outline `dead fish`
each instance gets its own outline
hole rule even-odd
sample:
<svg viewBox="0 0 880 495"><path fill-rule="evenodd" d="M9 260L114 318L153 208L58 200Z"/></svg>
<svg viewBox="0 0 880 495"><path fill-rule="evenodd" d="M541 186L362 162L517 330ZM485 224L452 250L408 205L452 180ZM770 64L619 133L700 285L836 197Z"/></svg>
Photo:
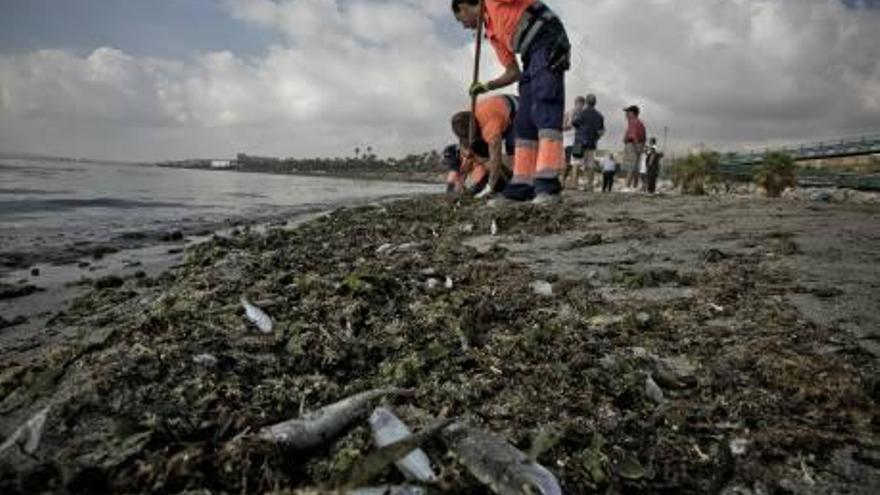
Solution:
<svg viewBox="0 0 880 495"><path fill-rule="evenodd" d="M241 297L240 302L245 309L247 318L263 333L266 334L272 333L273 327L273 323L270 317L262 310L248 301L245 297Z"/></svg>
<svg viewBox="0 0 880 495"><path fill-rule="evenodd" d="M368 487L351 490L345 492L345 495L427 495L427 490L421 487L402 485L399 486L387 485L386 486L374 487Z"/></svg>
<svg viewBox="0 0 880 495"><path fill-rule="evenodd" d="M495 237L498 233L498 227L497 223L494 219L491 224L490 230L490 234Z"/></svg>
<svg viewBox="0 0 880 495"><path fill-rule="evenodd" d="M208 368L212 368L216 366L219 362L218 358L210 354L206 353L204 354L200 354L193 357L193 361L195 364L203 366Z"/></svg>
<svg viewBox="0 0 880 495"><path fill-rule="evenodd" d="M380 448L409 437L412 433L405 423L396 416L387 408L379 407L374 410L369 419L374 441ZM415 449L394 463L407 479L425 482L435 482L438 478L431 468L429 457L420 449Z"/></svg>
<svg viewBox="0 0 880 495"><path fill-rule="evenodd" d="M50 405L38 412L8 437L0 447L0 456L14 446L19 445L22 451L30 456L35 453L39 446L44 428L50 408Z"/></svg>
<svg viewBox="0 0 880 495"><path fill-rule="evenodd" d="M500 436L458 423L444 430L444 437L461 464L465 466L475 478L486 485L497 495L524 495L528 494L561 495L562 490L554 475L541 465L529 459L527 455L513 446Z"/></svg>
<svg viewBox="0 0 880 495"><path fill-rule="evenodd" d="M326 406L300 417L263 428L258 434L259 438L272 442L303 450L317 447L333 438L358 418L365 414L370 403L377 398L388 395L402 395L410 392L398 389L376 389L363 392Z"/></svg>
<svg viewBox="0 0 880 495"><path fill-rule="evenodd" d="M382 473L388 466L404 457L409 453L417 449L428 440L437 435L451 423L451 419L439 419L420 431L388 445L381 447L356 465L351 471L348 478L347 487L354 487L362 485Z"/></svg>
<svg viewBox="0 0 880 495"><path fill-rule="evenodd" d="M662 404L665 400L663 392L661 388L657 384L652 377L650 373L646 373L645 386L645 392L646 396L654 402L658 404Z"/></svg>

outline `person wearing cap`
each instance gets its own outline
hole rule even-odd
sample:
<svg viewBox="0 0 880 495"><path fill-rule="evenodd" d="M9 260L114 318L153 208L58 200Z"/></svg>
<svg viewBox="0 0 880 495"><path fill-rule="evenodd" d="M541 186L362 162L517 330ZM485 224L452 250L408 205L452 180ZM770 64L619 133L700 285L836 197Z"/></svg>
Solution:
<svg viewBox="0 0 880 495"><path fill-rule="evenodd" d="M586 185L585 190L592 191L594 178L595 156L599 139L605 134L604 116L596 109L597 99L595 95L590 94L585 98L586 108L574 116L572 123L576 130L576 134L573 155L575 161L574 170L574 185L578 185L578 169L583 166L586 176Z"/></svg>
<svg viewBox="0 0 880 495"><path fill-rule="evenodd" d="M519 82L520 109L515 120L516 138L513 179L503 192L503 198L514 201L533 201L538 205L559 202L561 190L559 175L564 163L562 132L565 100L564 74L570 67L570 44L564 27L558 16L541 2L534 0L483 0L483 15L487 37L504 69L500 76L485 82L474 82L469 91L472 97ZM452 10L457 20L467 29L477 29L481 15L480 0L452 0ZM518 53L522 60L522 70L516 58Z"/></svg>
<svg viewBox="0 0 880 495"><path fill-rule="evenodd" d="M626 185L631 189L638 189L639 183L639 170L641 154L644 152L646 140L646 132L645 127L640 118L640 107L633 105L624 109L627 120L627 129L623 140L625 148L625 161L627 176L627 180Z"/></svg>
<svg viewBox="0 0 880 495"><path fill-rule="evenodd" d="M507 178L515 147L514 130L514 122L517 114L518 98L513 95L489 95L478 100L473 117L470 111L461 111L454 114L451 120L452 131L459 140L461 149L474 163L472 168L477 183L483 187L477 192L483 198L493 193L502 191L507 183ZM470 125L473 118L476 125L475 142L468 144Z"/></svg>

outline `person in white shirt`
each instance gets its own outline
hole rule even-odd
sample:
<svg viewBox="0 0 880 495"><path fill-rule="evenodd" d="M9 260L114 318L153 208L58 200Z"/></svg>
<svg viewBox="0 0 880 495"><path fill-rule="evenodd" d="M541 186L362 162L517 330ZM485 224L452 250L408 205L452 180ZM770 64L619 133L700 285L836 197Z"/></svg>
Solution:
<svg viewBox="0 0 880 495"><path fill-rule="evenodd" d="M618 166L613 154L609 154L609 155L600 159L603 173L603 183L602 192L612 192L613 185Z"/></svg>

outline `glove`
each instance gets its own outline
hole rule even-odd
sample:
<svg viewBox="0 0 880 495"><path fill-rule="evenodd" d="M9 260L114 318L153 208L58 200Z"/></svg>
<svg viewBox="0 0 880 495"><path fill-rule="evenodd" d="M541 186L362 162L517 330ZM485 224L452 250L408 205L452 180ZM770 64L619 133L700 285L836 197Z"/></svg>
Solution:
<svg viewBox="0 0 880 495"><path fill-rule="evenodd" d="M479 81L472 84L469 89L469 93L471 97L475 97L488 92L490 89L486 83L480 82Z"/></svg>
<svg viewBox="0 0 880 495"><path fill-rule="evenodd" d="M562 73L570 69L571 65L571 46L566 36L563 32L554 44L550 52L548 63L549 69L553 72Z"/></svg>

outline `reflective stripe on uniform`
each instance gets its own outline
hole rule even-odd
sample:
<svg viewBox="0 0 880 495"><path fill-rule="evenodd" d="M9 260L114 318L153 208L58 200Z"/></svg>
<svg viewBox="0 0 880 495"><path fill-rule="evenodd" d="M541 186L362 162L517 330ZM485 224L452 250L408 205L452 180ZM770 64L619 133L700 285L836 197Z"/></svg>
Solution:
<svg viewBox="0 0 880 495"><path fill-rule="evenodd" d="M554 12L541 2L536 2L523 12L512 40L512 47L516 53L524 54L528 53L528 49L536 37L547 23L559 20Z"/></svg>
<svg viewBox="0 0 880 495"><path fill-rule="evenodd" d="M541 129L539 132L539 140L536 161L537 178L553 179L557 177L565 162L564 149L562 138L562 132L554 129Z"/></svg>
<svg viewBox="0 0 880 495"><path fill-rule="evenodd" d="M537 141L525 140L520 139L516 141L516 146L514 160L514 167L512 184L532 184L534 179L535 169L539 151L539 146Z"/></svg>

